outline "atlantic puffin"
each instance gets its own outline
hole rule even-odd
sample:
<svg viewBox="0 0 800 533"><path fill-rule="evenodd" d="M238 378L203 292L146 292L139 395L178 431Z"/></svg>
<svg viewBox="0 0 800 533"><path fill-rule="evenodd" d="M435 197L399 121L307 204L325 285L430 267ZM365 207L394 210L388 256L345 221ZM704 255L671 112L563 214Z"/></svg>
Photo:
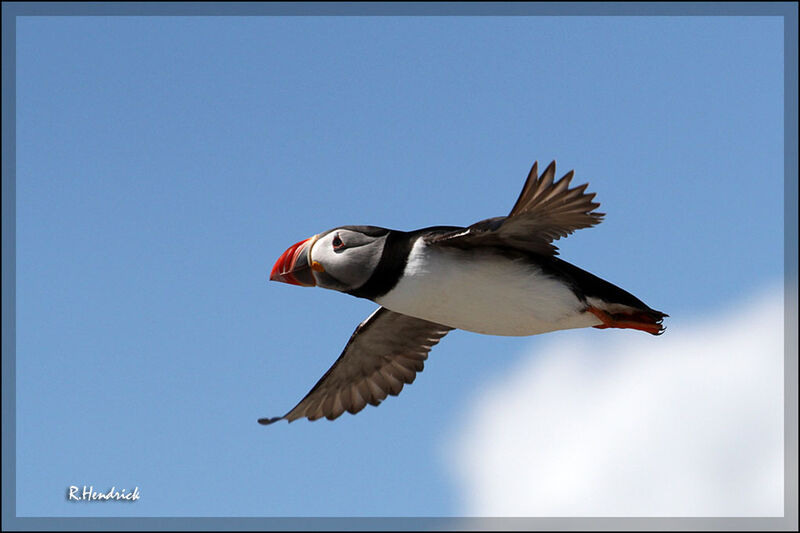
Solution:
<svg viewBox="0 0 800 533"><path fill-rule="evenodd" d="M459 329L488 335L525 336L572 328L629 328L660 336L666 314L651 308L630 293L557 257L553 241L601 222L604 214L595 211L594 193L585 193L588 183L570 189L573 170L555 182L555 160L539 175L535 161L515 205L507 216L489 218L466 227L436 226L406 232L371 226L341 226L307 238L287 248L271 269L270 280L308 287L316 286L371 300L380 306L356 328L338 359L295 408L282 416L258 419L261 424L300 419L335 419L346 411L354 415L368 404L377 405L389 395L396 395L422 371L429 352L450 330Z"/></svg>

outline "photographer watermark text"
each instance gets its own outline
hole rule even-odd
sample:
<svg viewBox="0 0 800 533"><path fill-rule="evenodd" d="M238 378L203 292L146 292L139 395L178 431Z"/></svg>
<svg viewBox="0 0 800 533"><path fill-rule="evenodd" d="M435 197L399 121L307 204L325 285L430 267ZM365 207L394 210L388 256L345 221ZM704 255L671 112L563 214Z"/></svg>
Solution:
<svg viewBox="0 0 800 533"><path fill-rule="evenodd" d="M140 495L138 486L131 491L126 489L118 490L113 486L106 492L95 491L93 486L87 486L85 485L81 488L74 486L69 486L67 493L67 501L85 501L89 502L102 501L128 501L133 502L140 499Z"/></svg>

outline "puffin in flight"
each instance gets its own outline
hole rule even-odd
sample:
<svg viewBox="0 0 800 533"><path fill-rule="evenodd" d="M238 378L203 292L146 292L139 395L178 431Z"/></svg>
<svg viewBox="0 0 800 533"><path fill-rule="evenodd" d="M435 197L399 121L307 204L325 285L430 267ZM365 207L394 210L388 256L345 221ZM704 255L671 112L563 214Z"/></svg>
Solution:
<svg viewBox="0 0 800 533"><path fill-rule="evenodd" d="M301 286L318 286L374 301L381 306L357 327L336 362L294 408L282 416L257 420L264 425L281 420L293 421L305 417L312 421L324 417L334 420L346 411L354 415L368 404L377 405L389 395L396 395L421 372L429 352L450 330L459 329L490 335L525 336L572 328L632 328L658 336L665 330L661 323L667 315L651 308L630 293L559 258L553 241L601 222L604 214L593 211L600 205L592 201L595 195L584 192L589 183L570 189L573 170L555 182L555 160L539 176L535 162L510 215L490 218L467 227L437 226L407 232L371 226L343 226L320 233L291 246L277 259L269 279Z"/></svg>

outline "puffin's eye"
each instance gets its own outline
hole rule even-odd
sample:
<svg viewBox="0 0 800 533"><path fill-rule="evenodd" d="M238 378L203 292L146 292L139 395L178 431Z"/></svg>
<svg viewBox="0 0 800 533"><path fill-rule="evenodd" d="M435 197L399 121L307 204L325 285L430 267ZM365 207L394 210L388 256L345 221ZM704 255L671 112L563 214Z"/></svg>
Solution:
<svg viewBox="0 0 800 533"><path fill-rule="evenodd" d="M333 249L335 250L339 250L343 248L344 248L344 244L338 234L336 234L333 239L332 241Z"/></svg>

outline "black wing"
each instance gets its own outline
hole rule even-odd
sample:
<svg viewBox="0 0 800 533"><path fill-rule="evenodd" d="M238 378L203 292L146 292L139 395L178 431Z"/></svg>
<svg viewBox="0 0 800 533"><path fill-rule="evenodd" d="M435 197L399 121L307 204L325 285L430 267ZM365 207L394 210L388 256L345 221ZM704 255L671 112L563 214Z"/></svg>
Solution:
<svg viewBox="0 0 800 533"><path fill-rule="evenodd" d="M258 419L259 423L266 425L284 419L290 422L303 417L314 420L324 417L332 420L338 417L345 411L355 414L364 408L367 403L377 405L390 394L395 395L399 394L405 383L413 383L417 373L422 371L430 349L453 328L394 312L380 307L357 327L339 358L303 399L291 411L280 417Z"/></svg>
<svg viewBox="0 0 800 533"><path fill-rule="evenodd" d="M537 162L534 163L517 201L508 216L491 218L478 222L467 228L431 237L428 242L453 247L499 246L546 255L557 255L557 248L552 241L565 237L578 229L590 227L601 222L604 214L592 211L601 204L592 202L595 194L584 193L589 183L570 189L569 184L575 172L571 171L554 183L555 169L554 160L541 175L537 177Z"/></svg>

